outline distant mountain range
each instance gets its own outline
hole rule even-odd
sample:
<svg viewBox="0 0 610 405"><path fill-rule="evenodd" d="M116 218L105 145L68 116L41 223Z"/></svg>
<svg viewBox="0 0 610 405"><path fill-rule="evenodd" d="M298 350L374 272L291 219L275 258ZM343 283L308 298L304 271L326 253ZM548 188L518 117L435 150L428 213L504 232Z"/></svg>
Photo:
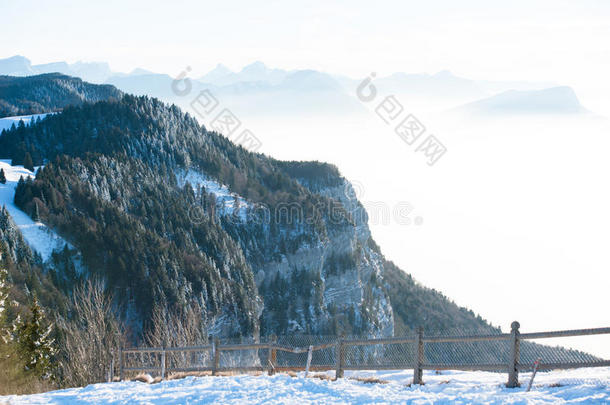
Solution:
<svg viewBox="0 0 610 405"><path fill-rule="evenodd" d="M299 70L291 71L269 68L259 61L245 67L239 72L233 72L221 64L199 79L191 79L192 89L190 97L178 96L172 90L173 78L165 74L150 73L144 74L114 75L105 81L128 93L153 96L168 102L174 103L188 111L191 111L190 103L195 95L205 89L211 90L214 96L239 115L253 115L308 113L323 114L327 113L338 114L364 111L363 107L336 78L328 74L313 70Z"/></svg>
<svg viewBox="0 0 610 405"><path fill-rule="evenodd" d="M102 83L114 74L110 69L108 63L102 62L78 62L70 64L64 61L44 64L32 65L31 60L19 55L0 60L0 75L21 76L28 76L49 73L61 73L67 75L78 77L88 82L95 83Z"/></svg>
<svg viewBox="0 0 610 405"><path fill-rule="evenodd" d="M199 79L200 82L222 86L236 84L242 82L260 82L272 84L272 85L281 83L290 72L280 69L270 69L263 63L258 61L244 67L241 71L237 73L232 71L224 65L219 64L211 71Z"/></svg>
<svg viewBox="0 0 610 405"><path fill-rule="evenodd" d="M343 114L365 111L364 106L354 97L356 89L361 80L312 70L286 70L268 67L264 63L257 61L236 72L221 64L197 79L191 77L192 95L207 88L227 106L240 115L315 114ZM426 101L433 100L431 104L443 110L450 109L471 114L525 113L529 114L546 113L571 114L587 111L581 105L572 89L547 82L489 81L462 78L445 70L434 74L409 74L401 72L378 77L373 81L381 95L398 95L402 101L423 106ZM110 84L127 93L153 96L192 112L190 104L194 96L186 97L176 95L172 90L173 76L139 68L127 73L113 72L105 62L79 62L70 64L62 62L34 65L24 56L15 56L0 60L0 75L25 76L55 72L77 77L89 82Z"/></svg>
<svg viewBox="0 0 610 405"><path fill-rule="evenodd" d="M515 90L511 90L486 98L470 103L456 109L455 111L463 113L494 116L499 115L530 114L575 114L589 112L580 103L573 89L565 86L537 90L521 91Z"/></svg>

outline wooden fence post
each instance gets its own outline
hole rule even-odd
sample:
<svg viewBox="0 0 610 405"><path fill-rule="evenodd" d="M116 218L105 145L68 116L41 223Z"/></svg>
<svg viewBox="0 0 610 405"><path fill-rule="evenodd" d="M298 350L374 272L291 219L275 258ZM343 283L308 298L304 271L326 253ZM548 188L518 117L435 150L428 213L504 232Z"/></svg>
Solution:
<svg viewBox="0 0 610 405"><path fill-rule="evenodd" d="M423 371L422 366L424 362L424 350L423 331L423 327L420 326L417 330L415 345L416 345L414 367L413 384L423 385Z"/></svg>
<svg viewBox="0 0 610 405"><path fill-rule="evenodd" d="M122 343L119 347L119 381L123 381L124 377L124 369L123 354Z"/></svg>
<svg viewBox="0 0 610 405"><path fill-rule="evenodd" d="M109 368L108 373L108 381L106 382L113 382L114 376L114 351L111 356Z"/></svg>
<svg viewBox="0 0 610 405"><path fill-rule="evenodd" d="M343 371L344 363L344 342L343 337L340 337L337 342L336 347L336 372L335 379L342 378L343 378L344 374L344 369Z"/></svg>
<svg viewBox="0 0 610 405"><path fill-rule="evenodd" d="M307 357L305 373L305 377L306 379L308 375L312 359L313 345L310 345L308 349L308 353Z"/></svg>
<svg viewBox="0 0 610 405"><path fill-rule="evenodd" d="M268 351L268 375L272 375L275 373L275 369L277 364L277 349L274 347L277 341L277 337L273 334L270 339L270 345Z"/></svg>
<svg viewBox="0 0 610 405"><path fill-rule="evenodd" d="M165 379L166 369L166 354L165 345L163 345L161 355L161 380Z"/></svg>
<svg viewBox="0 0 610 405"><path fill-rule="evenodd" d="M510 349L508 369L508 381L506 386L509 388L519 387L518 371L519 355L519 336L520 334L519 329L520 325L518 321L514 321L511 325Z"/></svg>
<svg viewBox="0 0 610 405"><path fill-rule="evenodd" d="M213 366L212 375L217 375L219 367L220 359L220 340L216 337L213 341L212 345L213 355L213 362L214 360Z"/></svg>

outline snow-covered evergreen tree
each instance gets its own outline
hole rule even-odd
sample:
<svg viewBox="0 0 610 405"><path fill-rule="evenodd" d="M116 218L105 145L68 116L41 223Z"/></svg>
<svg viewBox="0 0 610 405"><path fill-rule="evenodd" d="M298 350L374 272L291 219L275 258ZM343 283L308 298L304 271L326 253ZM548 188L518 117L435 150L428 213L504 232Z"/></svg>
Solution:
<svg viewBox="0 0 610 405"><path fill-rule="evenodd" d="M34 167L32 158L29 152L26 152L23 163L24 168L29 170L32 171L34 170Z"/></svg>
<svg viewBox="0 0 610 405"><path fill-rule="evenodd" d="M38 204L35 201L34 206L34 211L32 217L33 220L37 222L41 221L40 220L40 216Z"/></svg>
<svg viewBox="0 0 610 405"><path fill-rule="evenodd" d="M17 330L17 340L20 353L25 363L26 370L32 370L44 378L53 378L55 369L54 358L56 353L55 342L50 335L52 331L52 325L45 325L46 322L44 312L35 295L29 308L30 316L24 321L18 321Z"/></svg>

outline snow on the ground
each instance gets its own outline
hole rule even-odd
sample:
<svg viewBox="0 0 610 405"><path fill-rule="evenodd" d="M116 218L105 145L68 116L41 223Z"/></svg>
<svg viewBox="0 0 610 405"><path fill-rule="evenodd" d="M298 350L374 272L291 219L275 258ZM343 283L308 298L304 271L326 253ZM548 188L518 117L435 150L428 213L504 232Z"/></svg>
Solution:
<svg viewBox="0 0 610 405"><path fill-rule="evenodd" d="M20 177L35 177L34 173L19 165L13 167L10 160L0 160L0 167L4 170L7 181L5 185L0 183L0 206L5 206L9 212L12 218L20 230L25 240L31 248L40 254L44 261L50 258L53 251L63 249L67 242L47 227L42 223L33 221L27 214L19 209L14 203L14 194Z"/></svg>
<svg viewBox="0 0 610 405"><path fill-rule="evenodd" d="M237 214L242 221L245 221L247 217L247 210L252 206L244 198L235 193L230 192L227 186L219 183L195 170L190 169L186 171L177 171L176 176L179 186L183 187L188 181L196 192L202 186L205 188L206 192L215 194L216 200L217 214L222 215L235 215L236 208L240 209ZM237 199L239 207L234 206Z"/></svg>
<svg viewBox="0 0 610 405"><path fill-rule="evenodd" d="M19 121L23 121L26 126L30 124L34 120L40 118L41 120L45 118L49 113L43 114L36 114L32 115L16 116L0 118L0 132L5 129L7 130L10 129L13 124L17 127L19 123Z"/></svg>
<svg viewBox="0 0 610 405"><path fill-rule="evenodd" d="M244 375L229 377L192 377L153 384L137 382L122 382L95 384L82 388L68 389L33 395L0 397L0 403L17 404L239 404L406 404L496 404L517 403L554 404L558 403L605 404L610 403L610 368L598 368L563 371L539 372L530 392L526 392L528 373L521 373L522 388L512 389L505 388L506 373L448 371L437 374L433 372L424 372L424 386L409 386L412 376L410 371L366 372L346 372L346 378L334 381L303 377L303 372L296 378L283 374L271 376L262 375L258 376ZM350 378L356 376L373 376L390 382L386 384L360 382Z"/></svg>

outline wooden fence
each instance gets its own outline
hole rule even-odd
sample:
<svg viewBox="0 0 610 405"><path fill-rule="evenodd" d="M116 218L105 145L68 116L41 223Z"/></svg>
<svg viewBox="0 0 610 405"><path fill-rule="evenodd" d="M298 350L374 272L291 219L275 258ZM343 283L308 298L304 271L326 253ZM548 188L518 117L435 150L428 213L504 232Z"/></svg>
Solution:
<svg viewBox="0 0 610 405"><path fill-rule="evenodd" d="M519 387L519 371L529 371L533 365L520 363L520 351L521 343L526 340L594 335L610 334L610 327L604 328L584 329L529 333L519 333L519 322L512 322L510 333L462 336L425 336L421 327L415 336L368 339L349 339L339 338L332 342L304 347L294 347L278 343L274 336L269 342L263 343L235 344L221 344L219 339L213 339L211 344L198 346L180 347L137 347L118 350L120 380L123 380L125 372L159 372L162 379L170 372L209 372L213 375L223 372L249 372L256 371L267 372L271 375L283 371L322 371L335 370L335 378L342 378L345 370L387 370L413 368L413 384L423 384L423 370L453 370L507 372L508 378L507 387ZM425 356L426 344L449 343L493 342L502 341L508 344L508 363L482 363L427 362ZM412 358L404 359L401 364L405 366L346 363L345 358L346 350L351 347L362 346L396 345L409 344L414 346ZM266 364L243 366L229 366L221 367L220 362L221 352L256 350L267 350ZM207 353L211 361L209 366L180 367L166 367L166 359L169 353L185 353L192 352ZM589 355L585 361L537 361L538 370L569 369L573 368L610 366L610 360L598 360ZM141 366L125 366L125 355L146 353L160 356L159 367ZM307 353L307 363L296 365L279 365L277 359L278 351L296 354ZM320 365L310 365L312 353L320 350L334 350L334 364Z"/></svg>

